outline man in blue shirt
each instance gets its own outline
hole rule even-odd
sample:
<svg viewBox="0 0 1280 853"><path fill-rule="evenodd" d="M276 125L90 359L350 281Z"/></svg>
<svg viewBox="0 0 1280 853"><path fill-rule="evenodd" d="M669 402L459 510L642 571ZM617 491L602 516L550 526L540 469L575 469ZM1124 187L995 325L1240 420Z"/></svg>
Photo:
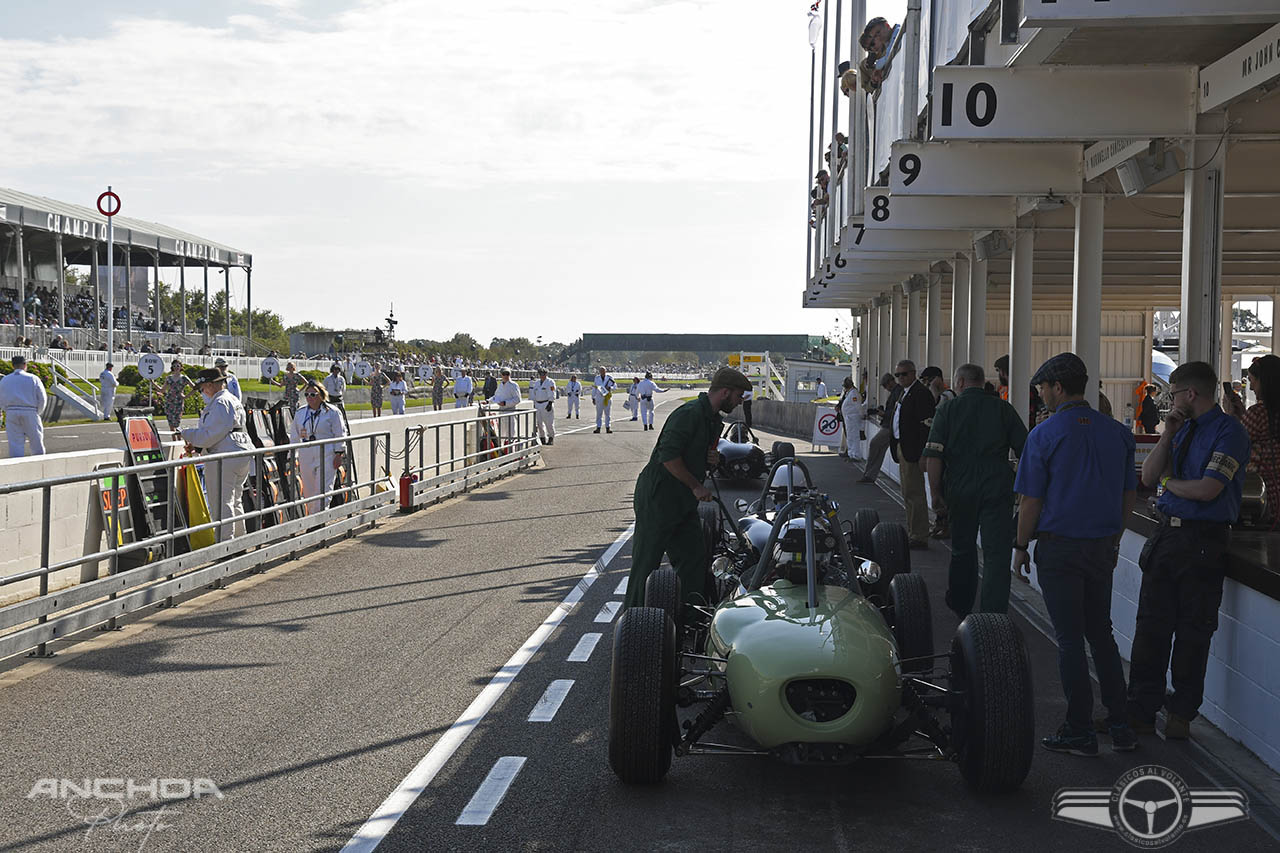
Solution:
<svg viewBox="0 0 1280 853"><path fill-rule="evenodd" d="M1059 669L1067 704L1066 720L1056 733L1042 739L1042 745L1049 750L1080 755L1097 755L1098 745L1092 722L1092 692L1085 648L1086 639L1093 655L1114 752L1126 752L1136 748L1138 738L1127 723L1124 672L1110 621L1112 577L1124 524L1136 500L1135 439L1123 425L1091 408L1083 396L1088 380L1086 364L1073 353L1060 353L1044 363L1031 380L1053 415L1028 434L1013 489L1022 496L1013 561L1018 570L1030 573L1029 539L1036 538L1035 560L1039 581L1059 646Z"/></svg>
<svg viewBox="0 0 1280 853"><path fill-rule="evenodd" d="M1163 487L1157 504L1161 524L1144 547L1138 564L1143 571L1131 660L1128 700L1129 719L1136 729L1153 730L1155 715L1163 704L1166 709L1165 738L1186 739L1201 702L1210 643L1217 626L1230 542L1230 525L1238 518L1250 445L1245 427L1216 405L1217 377L1211 364L1192 361L1177 368L1169 377L1173 405L1158 443L1144 462L1141 475L1145 485ZM1166 700L1166 672L1171 670L1172 692Z"/></svg>

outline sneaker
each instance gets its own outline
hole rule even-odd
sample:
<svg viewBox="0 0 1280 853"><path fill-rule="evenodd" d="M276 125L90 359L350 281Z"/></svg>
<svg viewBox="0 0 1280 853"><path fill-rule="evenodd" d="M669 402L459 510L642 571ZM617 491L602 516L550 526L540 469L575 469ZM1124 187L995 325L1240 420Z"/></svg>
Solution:
<svg viewBox="0 0 1280 853"><path fill-rule="evenodd" d="M1166 712L1166 718L1165 725L1161 733L1166 740L1185 740L1189 739L1190 733L1190 721L1183 717L1171 712Z"/></svg>
<svg viewBox="0 0 1280 853"><path fill-rule="evenodd" d="M1131 726L1125 723L1109 726L1108 731L1112 741L1112 752L1132 752L1138 747L1138 737Z"/></svg>
<svg viewBox="0 0 1280 853"><path fill-rule="evenodd" d="M1084 756L1096 756L1098 752L1097 736L1093 732L1079 733L1074 732L1068 724L1064 723L1055 734L1042 738L1041 743L1047 750L1060 753Z"/></svg>

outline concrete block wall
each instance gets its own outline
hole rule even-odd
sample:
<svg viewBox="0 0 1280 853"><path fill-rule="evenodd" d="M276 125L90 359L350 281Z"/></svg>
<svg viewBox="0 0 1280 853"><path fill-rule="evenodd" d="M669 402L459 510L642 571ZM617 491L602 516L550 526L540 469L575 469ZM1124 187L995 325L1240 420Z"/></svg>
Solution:
<svg viewBox="0 0 1280 853"><path fill-rule="evenodd" d="M42 491L37 488L0 496L0 578L41 567ZM106 546L106 536L99 532L96 542L88 541L99 511L90 480L52 488L51 547L51 564L80 557ZM101 463L125 464L125 455L122 449L104 449L0 460L0 483L13 484L91 472ZM475 409L448 410L351 421L353 437L389 430L392 459L389 474L394 484L403 472L403 457L405 428L421 424L445 423L471 417ZM65 569L50 575L49 590L55 591L98 576L106 570L106 565ZM39 594L38 578L0 587L0 607ZM476 450L476 427L456 427L455 452L460 455ZM354 448L359 479L368 480L369 442L356 442ZM429 432L423 447L423 459L428 466L436 461L435 444ZM183 447L177 442L165 444L169 459L177 458ZM447 460L450 450L446 431L442 436L439 455ZM380 447L376 459L376 472L382 475L385 456ZM416 466L418 454L415 446L411 460Z"/></svg>

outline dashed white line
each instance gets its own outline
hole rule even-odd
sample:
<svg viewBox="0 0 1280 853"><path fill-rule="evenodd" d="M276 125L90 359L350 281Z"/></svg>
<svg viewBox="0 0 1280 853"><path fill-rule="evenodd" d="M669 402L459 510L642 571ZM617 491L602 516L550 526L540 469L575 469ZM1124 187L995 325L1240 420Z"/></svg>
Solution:
<svg viewBox="0 0 1280 853"><path fill-rule="evenodd" d="M580 601L588 588L614 558L634 532L634 523L624 531L491 680L470 705L361 827L343 849L343 853L369 853L374 850L496 703L501 695L555 629L573 610Z"/></svg>
<svg viewBox="0 0 1280 853"><path fill-rule="evenodd" d="M622 602L616 601L608 601L602 607L593 620L597 623L607 623L611 622L618 612L621 606Z"/></svg>
<svg viewBox="0 0 1280 853"><path fill-rule="evenodd" d="M528 717L528 722L551 722L574 684L574 679L557 679L552 682L537 702Z"/></svg>
<svg viewBox="0 0 1280 853"><path fill-rule="evenodd" d="M629 576L622 579L616 588L613 594L616 595L625 595L627 591Z"/></svg>
<svg viewBox="0 0 1280 853"><path fill-rule="evenodd" d="M579 640L567 658L567 662L584 662L588 661L594 649L602 637L602 633L586 633Z"/></svg>
<svg viewBox="0 0 1280 853"><path fill-rule="evenodd" d="M498 759L456 821L456 825L483 826L487 823L505 795L525 762L527 757L505 756Z"/></svg>

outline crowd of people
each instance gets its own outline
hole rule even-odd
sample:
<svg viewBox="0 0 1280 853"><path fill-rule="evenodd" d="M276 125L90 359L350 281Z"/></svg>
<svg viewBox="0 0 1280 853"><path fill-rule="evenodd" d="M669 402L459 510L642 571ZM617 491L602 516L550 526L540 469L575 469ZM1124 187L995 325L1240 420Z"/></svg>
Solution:
<svg viewBox="0 0 1280 853"><path fill-rule="evenodd" d="M886 397L882 407L868 408L852 379L847 380L839 405L850 459L859 458L865 417L880 417L859 483L876 483L886 451L897 461L911 548L928 548L929 537L952 540L945 604L961 619L972 611L1006 612L1013 573L1031 573L1031 554L1059 647L1059 668L1068 711L1063 725L1041 741L1046 750L1083 755L1097 754L1099 733L1108 734L1115 751L1134 750L1141 735L1153 732L1157 711L1166 710L1165 738L1187 738L1202 701L1206 662L1222 593L1231 528L1240 516L1246 471L1258 471L1269 495L1265 516L1274 530L1280 516L1280 357L1269 355L1254 361L1247 375L1257 403L1249 408L1228 382L1219 405L1217 376L1209 363L1191 361L1170 375L1171 409L1162 415L1149 386L1138 409L1141 428L1160 437L1141 467L1141 482L1155 491L1159 526L1138 560L1143 572L1129 678L1126 684L1110 622L1112 573L1138 488L1134 430L1084 400L1089 377L1084 363L1070 352L1046 360L1032 379L1033 407L1026 420L1008 403L1008 357L996 362L998 385L988 381L982 365L961 364L949 385L935 366L919 371L906 359L879 380ZM1092 653L1106 716L1094 721L1086 648ZM1172 666L1172 692L1166 696L1165 674ZM930 496L936 522L929 529Z"/></svg>

